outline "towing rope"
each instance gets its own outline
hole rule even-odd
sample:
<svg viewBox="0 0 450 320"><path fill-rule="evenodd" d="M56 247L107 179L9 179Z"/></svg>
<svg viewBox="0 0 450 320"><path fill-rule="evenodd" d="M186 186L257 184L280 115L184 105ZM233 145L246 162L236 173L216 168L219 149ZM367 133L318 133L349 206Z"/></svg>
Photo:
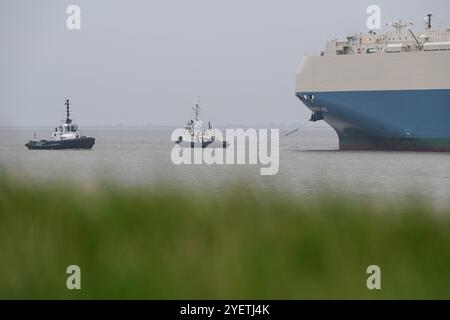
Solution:
<svg viewBox="0 0 450 320"><path fill-rule="evenodd" d="M296 132L300 129L307 125L309 122L309 120L307 121L297 128L296 129L289 132L283 135L283 137L289 136L290 135Z"/></svg>

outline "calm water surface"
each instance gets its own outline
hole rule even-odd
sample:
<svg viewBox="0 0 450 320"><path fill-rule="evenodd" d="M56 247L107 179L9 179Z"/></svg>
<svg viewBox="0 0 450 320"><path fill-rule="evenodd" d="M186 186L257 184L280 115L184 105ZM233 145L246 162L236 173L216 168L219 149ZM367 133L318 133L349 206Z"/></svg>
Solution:
<svg viewBox="0 0 450 320"><path fill-rule="evenodd" d="M124 186L148 185L164 183L182 192L204 188L210 192L221 192L229 184L245 183L257 189L286 191L301 196L313 196L326 197L330 190L346 197L357 198L369 197L380 200L401 198L405 193L415 193L430 201L439 205L449 205L450 185L450 154L438 153L394 152L356 152L338 151L338 138L331 129L307 127L297 133L287 137L280 137L280 172L274 176L261 176L258 165L173 165L170 156L172 146L170 139L171 130L143 128L85 129L83 134L96 136L96 144L91 151L62 150L52 151L30 151L23 145L36 132L38 138L48 138L52 128L35 130L31 129L0 129L0 165L9 172L26 179L33 179L44 182L54 179L71 178L74 182L82 184L94 184L100 179L113 180Z"/></svg>

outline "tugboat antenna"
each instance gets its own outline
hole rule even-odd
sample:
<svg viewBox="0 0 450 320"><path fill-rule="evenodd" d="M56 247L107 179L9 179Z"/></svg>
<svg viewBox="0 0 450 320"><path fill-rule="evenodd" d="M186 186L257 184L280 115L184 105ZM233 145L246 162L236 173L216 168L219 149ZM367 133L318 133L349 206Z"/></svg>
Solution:
<svg viewBox="0 0 450 320"><path fill-rule="evenodd" d="M200 103L200 96L198 96L198 101L195 107L195 120L198 121L199 112L200 106L199 107Z"/></svg>
<svg viewBox="0 0 450 320"><path fill-rule="evenodd" d="M70 124L71 123L71 119L69 118L70 114L69 107L69 99L66 99L65 106L66 104L66 116L67 114L66 120L66 124Z"/></svg>

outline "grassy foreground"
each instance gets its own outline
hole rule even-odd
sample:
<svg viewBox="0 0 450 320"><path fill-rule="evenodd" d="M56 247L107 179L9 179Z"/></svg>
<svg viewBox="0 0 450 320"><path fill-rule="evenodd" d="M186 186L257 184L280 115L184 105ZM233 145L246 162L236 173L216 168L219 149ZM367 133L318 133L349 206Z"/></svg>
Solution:
<svg viewBox="0 0 450 320"><path fill-rule="evenodd" d="M432 213L424 204L387 204L382 208L368 204L357 204L323 195L315 201L304 201L275 194L260 194L241 187L230 187L228 193L219 195L184 194L178 191L149 189L123 189L109 185L89 191L69 188L61 183L45 185L19 183L3 177L0 183L0 298L136 298L141 299L254 298L259 299L349 298L450 298L450 216L446 212ZM380 265L382 272L382 290L370 292L366 286L366 267L372 264ZM81 266L81 291L66 289L66 267L73 264Z"/></svg>

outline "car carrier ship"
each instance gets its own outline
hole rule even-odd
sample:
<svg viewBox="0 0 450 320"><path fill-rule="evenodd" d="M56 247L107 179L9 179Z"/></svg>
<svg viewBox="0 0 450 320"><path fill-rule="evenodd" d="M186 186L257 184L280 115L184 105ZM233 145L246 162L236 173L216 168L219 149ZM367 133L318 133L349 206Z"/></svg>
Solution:
<svg viewBox="0 0 450 320"><path fill-rule="evenodd" d="M373 31L351 35L344 41L333 40L327 43L325 51L319 54L305 56L296 74L296 95L312 112L311 121L325 120L338 134L340 150L398 150L421 151L441 151L450 152L450 30L433 30L432 25L432 14L425 17L425 30L419 34L412 31L412 24L399 21L391 24L394 30L386 33L377 33Z"/></svg>

